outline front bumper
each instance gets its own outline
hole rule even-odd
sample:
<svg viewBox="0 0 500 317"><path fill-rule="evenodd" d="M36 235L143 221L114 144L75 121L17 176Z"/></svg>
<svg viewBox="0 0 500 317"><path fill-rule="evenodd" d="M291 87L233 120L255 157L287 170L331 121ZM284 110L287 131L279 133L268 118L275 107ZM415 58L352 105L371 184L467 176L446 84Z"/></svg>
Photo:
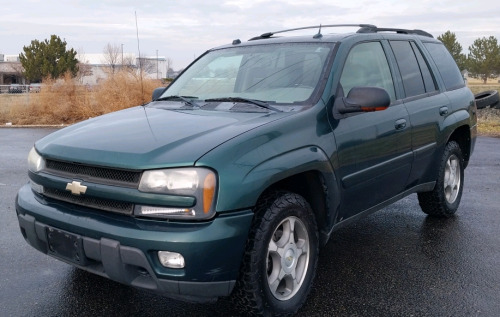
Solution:
<svg viewBox="0 0 500 317"><path fill-rule="evenodd" d="M142 220L126 216L97 212L68 204L49 200L34 194L28 184L20 189L16 201L16 209L21 231L27 242L38 250L80 268L124 284L148 290L178 299L200 302L213 300L230 294L236 281L253 214L250 210L221 215L208 222L198 223L171 223L163 221ZM83 256L77 260L60 256L49 248L47 233L52 228L75 235ZM156 255L158 251L178 252L184 256L187 265L182 269L171 269L161 266Z"/></svg>

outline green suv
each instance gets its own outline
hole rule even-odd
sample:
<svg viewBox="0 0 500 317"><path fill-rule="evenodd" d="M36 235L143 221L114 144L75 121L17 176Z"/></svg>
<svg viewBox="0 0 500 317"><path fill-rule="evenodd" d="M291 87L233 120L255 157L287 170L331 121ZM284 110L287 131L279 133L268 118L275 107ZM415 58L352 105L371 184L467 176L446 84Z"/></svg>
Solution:
<svg viewBox="0 0 500 317"><path fill-rule="evenodd" d="M246 314L287 315L295 313L305 301L314 279L320 247L326 243L333 231L413 193L417 193L422 210L430 216L449 217L455 213L460 203L464 181L464 170L474 149L476 134L476 104L455 63L443 44L424 31L381 28L371 25L339 25L357 28L355 33L323 34L320 27L299 28L311 31L309 36L273 36L296 29L263 34L243 43L237 39L231 44L209 50L195 61L168 87L155 90L151 103L87 120L58 131L36 142L29 155L29 184L21 188L16 199L16 208L21 232L30 245L42 252L80 268L125 284L184 300L206 302L231 294Z"/></svg>

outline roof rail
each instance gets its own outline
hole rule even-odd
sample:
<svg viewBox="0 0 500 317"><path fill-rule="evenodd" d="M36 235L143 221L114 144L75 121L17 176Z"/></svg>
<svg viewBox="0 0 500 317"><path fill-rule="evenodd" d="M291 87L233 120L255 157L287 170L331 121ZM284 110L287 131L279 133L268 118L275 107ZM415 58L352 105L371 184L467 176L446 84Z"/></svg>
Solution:
<svg viewBox="0 0 500 317"><path fill-rule="evenodd" d="M434 37L429 33L425 31L417 29L411 30L407 29L391 28L379 28L375 26L372 26L368 25L370 26L365 26L360 28L357 32L358 33L368 33L389 32L394 32L402 34L412 34L424 36L432 38Z"/></svg>
<svg viewBox="0 0 500 317"><path fill-rule="evenodd" d="M377 29L377 27L373 25L369 24L336 24L332 25L320 25L303 27L283 30L279 31L270 32L264 33L259 36L254 37L249 40L249 41L254 40L271 38L275 34L288 32L307 29L317 29L319 30L315 37L321 37L321 28L338 27L358 27L362 29Z"/></svg>

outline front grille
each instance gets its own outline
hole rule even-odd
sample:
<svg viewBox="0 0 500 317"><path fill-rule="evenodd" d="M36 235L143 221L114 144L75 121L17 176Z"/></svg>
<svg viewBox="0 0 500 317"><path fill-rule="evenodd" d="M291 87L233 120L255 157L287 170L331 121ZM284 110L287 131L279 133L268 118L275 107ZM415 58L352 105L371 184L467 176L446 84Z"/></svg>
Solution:
<svg viewBox="0 0 500 317"><path fill-rule="evenodd" d="M46 162L45 172L55 175L73 179L81 179L87 181L95 182L103 184L115 185L119 185L128 187L137 188L142 174L140 171L135 171L92 166L81 164L71 163L53 160L48 159Z"/></svg>
<svg viewBox="0 0 500 317"><path fill-rule="evenodd" d="M91 208L114 212L123 214L132 215L134 207L134 204L130 203L93 197L72 195L70 192L62 191L56 189L44 187L43 194L48 197L62 201Z"/></svg>

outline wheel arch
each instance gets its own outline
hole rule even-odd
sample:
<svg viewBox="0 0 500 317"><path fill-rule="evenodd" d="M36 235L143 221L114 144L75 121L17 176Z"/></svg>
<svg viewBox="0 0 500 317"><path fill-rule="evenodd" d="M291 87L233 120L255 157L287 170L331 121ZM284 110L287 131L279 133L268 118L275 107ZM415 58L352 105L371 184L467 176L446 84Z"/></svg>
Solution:
<svg viewBox="0 0 500 317"><path fill-rule="evenodd" d="M471 136L470 127L467 125L462 125L453 131L448 139L447 143L453 141L457 142L462 152L463 157L464 161L464 168L467 167L470 158L471 152Z"/></svg>
<svg viewBox="0 0 500 317"><path fill-rule="evenodd" d="M296 193L304 198L310 205L316 219L320 236L320 244L323 245L328 241L330 231L334 224L335 218L340 196L333 175L328 175L318 170L309 170L282 179L272 184L263 191L259 197L257 205L263 200L274 192L283 191Z"/></svg>

